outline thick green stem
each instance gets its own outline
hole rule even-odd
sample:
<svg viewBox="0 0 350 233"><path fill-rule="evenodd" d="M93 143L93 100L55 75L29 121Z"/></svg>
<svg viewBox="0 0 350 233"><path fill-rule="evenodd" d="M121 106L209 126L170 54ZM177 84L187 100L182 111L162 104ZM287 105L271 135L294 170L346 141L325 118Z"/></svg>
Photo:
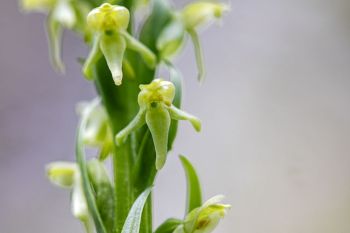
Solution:
<svg viewBox="0 0 350 233"><path fill-rule="evenodd" d="M111 75L104 59L101 59L98 63L95 69L95 81L98 92L101 97L108 114L112 128L113 134L115 135L123 128L127 125L136 110L135 104L137 95L137 88L130 83L126 82L121 86L114 85ZM117 233L121 232L123 225L134 200L134 190L131 175L131 169L133 161L133 151L131 145L131 141L129 138L126 142L119 146L114 144L113 161L114 178L115 198L115 229L113 233Z"/></svg>
<svg viewBox="0 0 350 233"><path fill-rule="evenodd" d="M130 168L131 164L130 165L131 149L130 144L128 139L128 142L120 146L116 147L115 152L113 155L113 168L114 172L115 194L115 203L117 208L115 214L115 224L116 232L121 232L122 229L130 208L134 200Z"/></svg>

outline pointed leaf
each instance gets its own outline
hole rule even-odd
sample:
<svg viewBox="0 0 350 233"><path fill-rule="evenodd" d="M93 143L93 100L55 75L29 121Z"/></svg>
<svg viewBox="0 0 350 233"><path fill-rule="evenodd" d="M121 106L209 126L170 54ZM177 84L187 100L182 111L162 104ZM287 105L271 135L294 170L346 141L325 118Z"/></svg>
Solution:
<svg viewBox="0 0 350 233"><path fill-rule="evenodd" d="M129 213L125 222L121 233L139 233L140 226L143 208L151 191L151 188L147 188L136 200L131 208Z"/></svg>
<svg viewBox="0 0 350 233"><path fill-rule="evenodd" d="M184 168L187 180L187 196L186 215L194 209L201 206L202 204L202 196L200 182L197 174L193 166L187 158L181 155L180 154L180 159Z"/></svg>
<svg viewBox="0 0 350 233"><path fill-rule="evenodd" d="M81 175L83 190L86 200L88 205L89 211L94 221L97 233L106 233L106 230L97 207L94 195L90 184L90 180L88 174L85 155L84 146L81 135L80 135L83 128L85 128L86 120L82 120L82 121L79 125L77 134L76 139L76 155L77 163L78 163Z"/></svg>
<svg viewBox="0 0 350 233"><path fill-rule="evenodd" d="M109 178L108 173L102 161L95 159L89 161L87 165L89 177L91 181L94 191L95 191L96 203L101 216L101 218L108 232L112 232L114 225L114 191Z"/></svg>

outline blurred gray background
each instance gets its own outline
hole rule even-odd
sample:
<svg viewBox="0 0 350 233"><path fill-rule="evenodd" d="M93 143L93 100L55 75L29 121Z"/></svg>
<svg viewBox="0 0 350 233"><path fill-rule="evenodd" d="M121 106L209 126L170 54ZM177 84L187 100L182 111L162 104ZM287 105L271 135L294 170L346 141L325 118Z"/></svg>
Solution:
<svg viewBox="0 0 350 233"><path fill-rule="evenodd" d="M187 122L181 123L180 133L173 152L165 168L158 177L155 193L155 226L169 216L181 217L184 211L185 193L185 178L176 154L183 153L190 158L200 172L206 199L222 192L233 207L216 232L227 233L350 233L350 14L350 1L346 0L231 0L232 10L221 26L214 26L201 34L208 72L206 82L201 86L196 83L196 70L191 46L187 46L184 52L177 61L186 80L184 108L203 119L204 126L202 134L196 134ZM64 42L64 59L67 66L67 75L62 77L53 72L48 61L47 46L43 24L45 17L39 14L22 15L17 8L17 2L13 0L1 0L0 11L0 233L47 233L83 232L79 223L71 216L68 193L52 186L45 177L44 165L55 160L72 160L74 156L74 136L77 119L74 108L77 101L91 99L95 94L94 88L82 78L76 57L87 55L87 50L79 39L71 33L67 33ZM181 7L184 1L176 3Z"/></svg>

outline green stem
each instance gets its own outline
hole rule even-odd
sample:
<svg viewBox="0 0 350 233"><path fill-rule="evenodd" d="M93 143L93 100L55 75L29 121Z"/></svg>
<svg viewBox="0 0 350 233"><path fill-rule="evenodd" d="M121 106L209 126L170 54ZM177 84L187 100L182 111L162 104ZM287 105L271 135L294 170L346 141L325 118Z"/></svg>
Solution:
<svg viewBox="0 0 350 233"><path fill-rule="evenodd" d="M113 134L115 135L128 124L135 111L135 107L132 103L136 102L137 94L133 93L133 90L138 90L132 84L126 81L123 85L117 87L113 82L111 75L109 71L105 60L101 59L96 66L94 74L96 87L102 99L103 103L106 108L112 128ZM131 141L130 139L118 147L114 142L113 163L115 196L115 229L113 233L119 233L122 229L126 218L134 200L134 195L133 184L131 176L131 171L133 155L133 151L131 145Z"/></svg>
<svg viewBox="0 0 350 233"><path fill-rule="evenodd" d="M130 157L131 153L130 140L128 142L120 146L116 147L115 153L113 155L113 168L114 172L115 194L116 209L115 214L115 222L116 232L121 232L126 218L129 212L129 210L132 204L134 199L132 193L133 195L132 183L130 169Z"/></svg>

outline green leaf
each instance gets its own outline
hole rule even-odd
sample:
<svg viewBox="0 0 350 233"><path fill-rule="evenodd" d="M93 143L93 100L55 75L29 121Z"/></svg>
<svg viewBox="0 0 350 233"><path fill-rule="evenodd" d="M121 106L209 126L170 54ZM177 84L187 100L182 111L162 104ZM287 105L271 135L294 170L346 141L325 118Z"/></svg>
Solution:
<svg viewBox="0 0 350 233"><path fill-rule="evenodd" d="M98 209L101 215L101 218L108 232L112 232L114 225L114 194L112 185L108 176L108 173L103 162L96 159L93 159L88 162L87 166L88 170L88 174L95 192L96 201Z"/></svg>
<svg viewBox="0 0 350 233"><path fill-rule="evenodd" d="M186 214L190 213L192 210L202 205L202 198L200 182L197 174L193 166L187 158L181 155L180 154L180 159L184 168L187 180L187 199L186 210Z"/></svg>
<svg viewBox="0 0 350 233"><path fill-rule="evenodd" d="M173 101L173 105L180 109L181 108L182 92L182 77L180 73L172 64L168 63L168 67L170 72L170 80L175 86L175 97ZM171 124L169 131L168 149L169 151L172 149L173 143L176 137L178 125L178 121L177 120L173 120L172 119Z"/></svg>
<svg viewBox="0 0 350 233"><path fill-rule="evenodd" d="M182 223L182 220L177 219L173 218L170 218L165 221L158 227L154 233L172 233L177 227L179 225Z"/></svg>
<svg viewBox="0 0 350 233"><path fill-rule="evenodd" d="M122 232L123 233L139 233L140 226L143 208L152 189L151 188L147 188L136 200L131 208L123 227Z"/></svg>
<svg viewBox="0 0 350 233"><path fill-rule="evenodd" d="M97 207L95 199L92 188L91 189L90 181L87 168L85 155L84 146L81 135L80 134L83 128L85 128L86 120L83 119L80 123L78 127L78 130L76 138L76 155L77 163L78 163L81 174L83 189L86 200L88 205L89 211L94 221L97 233L106 233L106 230Z"/></svg>

